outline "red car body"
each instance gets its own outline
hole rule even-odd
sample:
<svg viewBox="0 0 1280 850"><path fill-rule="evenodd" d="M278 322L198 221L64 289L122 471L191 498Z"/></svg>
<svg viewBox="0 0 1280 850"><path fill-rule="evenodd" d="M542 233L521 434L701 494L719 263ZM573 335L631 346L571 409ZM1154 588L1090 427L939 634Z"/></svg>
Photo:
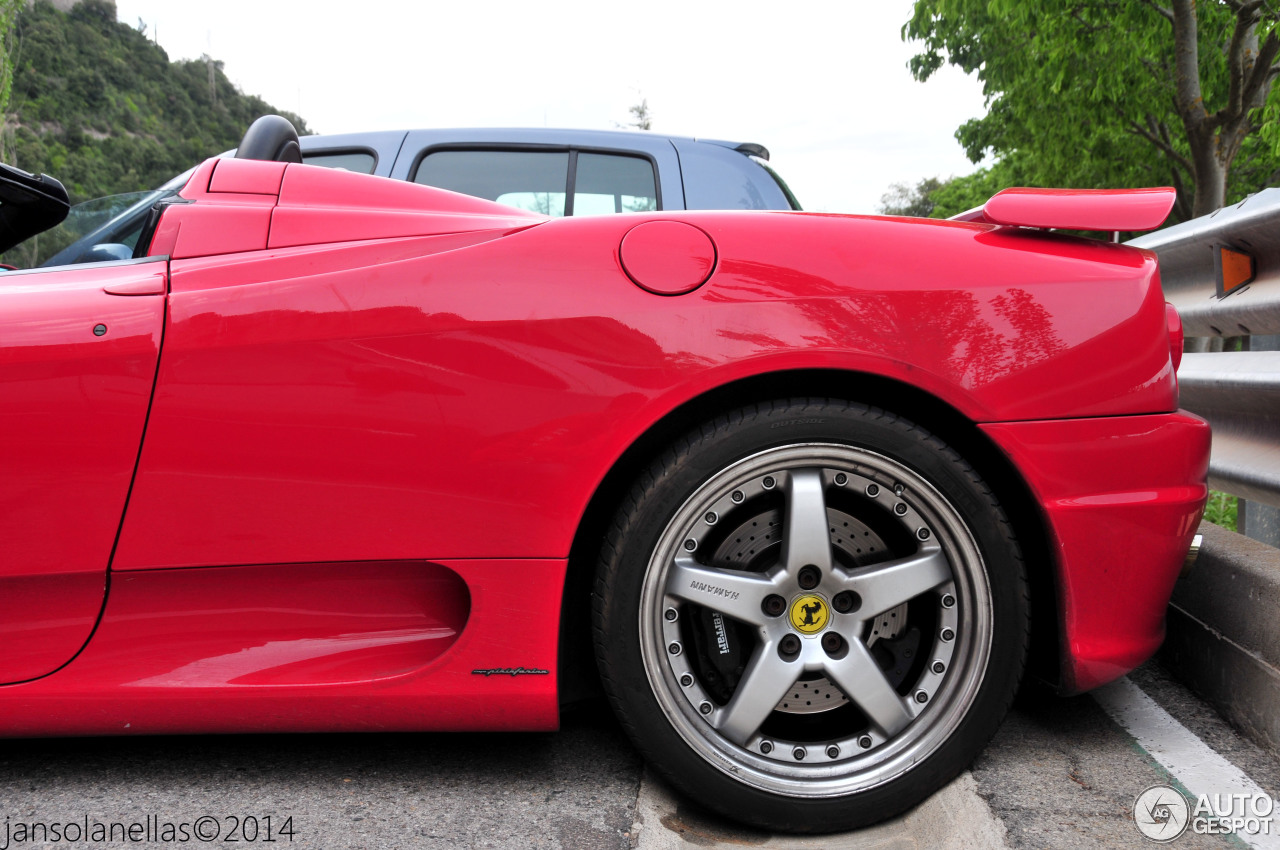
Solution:
<svg viewBox="0 0 1280 850"><path fill-rule="evenodd" d="M570 555L600 536L596 518L665 438L721 409L782 394L826 395L906 408L956 444L967 445L1014 515L1030 572L1036 628L1056 650L1056 680L1067 692L1099 686L1141 663L1162 641L1164 609L1204 506L1208 426L1177 408L1176 364L1181 334L1171 331L1152 253L999 224L785 213L661 212L556 221L422 186L298 165L229 159L207 161L160 217L146 259L1 276L0 541L0 734L14 736L289 730L542 730L557 726L560 642L589 639L560 626L584 597L589 578L569 569Z"/></svg>

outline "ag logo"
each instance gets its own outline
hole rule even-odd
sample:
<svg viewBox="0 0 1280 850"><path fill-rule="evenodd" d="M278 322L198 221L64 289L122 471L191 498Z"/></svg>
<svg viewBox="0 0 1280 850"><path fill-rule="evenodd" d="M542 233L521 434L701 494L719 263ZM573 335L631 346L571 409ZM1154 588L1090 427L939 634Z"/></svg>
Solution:
<svg viewBox="0 0 1280 850"><path fill-rule="evenodd" d="M1180 836L1186 831L1190 818L1189 806L1185 797L1171 786L1155 785L1142 792L1135 801L1133 813L1135 823L1141 833L1147 838L1160 843L1172 841Z"/></svg>
<svg viewBox="0 0 1280 850"><path fill-rule="evenodd" d="M829 616L828 604L821 597L811 594L801 596L793 601L790 610L790 617L791 625L797 630L806 634L811 634L821 630L827 623Z"/></svg>

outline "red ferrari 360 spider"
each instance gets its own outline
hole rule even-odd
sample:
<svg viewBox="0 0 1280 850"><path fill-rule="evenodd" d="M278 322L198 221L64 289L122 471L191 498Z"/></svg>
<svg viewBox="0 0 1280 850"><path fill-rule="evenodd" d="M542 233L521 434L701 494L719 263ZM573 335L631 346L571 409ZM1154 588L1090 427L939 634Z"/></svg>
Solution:
<svg viewBox="0 0 1280 850"><path fill-rule="evenodd" d="M869 823L912 807L963 769L993 735L1027 667L1067 693L1095 687L1142 663L1162 641L1164 611L1205 503L1209 429L1176 403L1181 326L1162 295L1153 253L1049 231L1155 228L1171 204L1170 190L1089 193L1010 189L961 222L768 212L652 212L557 220L421 185L297 164L287 143L202 164L179 195L155 207L130 260L3 272L0 300L0 734L12 736L319 730L552 730L565 689L593 672L578 662L593 648L601 682L634 744L671 783L711 808L768 828L822 832ZM60 217L57 183L6 169L0 217L8 245Z"/></svg>

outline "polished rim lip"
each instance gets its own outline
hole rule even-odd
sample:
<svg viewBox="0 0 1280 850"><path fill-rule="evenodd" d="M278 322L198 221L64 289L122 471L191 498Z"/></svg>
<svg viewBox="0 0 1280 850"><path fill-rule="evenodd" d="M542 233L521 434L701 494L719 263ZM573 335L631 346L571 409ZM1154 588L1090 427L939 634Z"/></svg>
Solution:
<svg viewBox="0 0 1280 850"><path fill-rule="evenodd" d="M765 450L729 465L700 486L675 513L660 536L643 578L639 616L640 647L645 673L658 704L677 733L703 759L733 779L765 791L798 798L835 797L866 790L900 777L947 742L969 712L985 676L993 634L991 593L980 550L956 508L921 475L902 463L868 449L832 443L799 443ZM769 473L802 468L836 469L875 479L885 488L899 482L908 488L902 498L924 518L950 560L959 617L952 664L941 689L919 715L898 735L863 754L832 762L784 763L731 743L705 722L685 697L664 650L662 628L666 575L681 543L709 506L742 483ZM822 749L830 742L806 742L806 746Z"/></svg>

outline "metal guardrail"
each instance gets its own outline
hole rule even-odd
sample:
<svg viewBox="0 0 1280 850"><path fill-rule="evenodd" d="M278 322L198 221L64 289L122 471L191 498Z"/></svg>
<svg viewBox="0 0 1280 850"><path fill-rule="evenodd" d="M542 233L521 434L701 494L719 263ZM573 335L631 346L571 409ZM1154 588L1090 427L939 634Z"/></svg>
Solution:
<svg viewBox="0 0 1280 850"><path fill-rule="evenodd" d="M1187 337L1228 337L1280 333L1280 189L1267 189L1239 203L1216 212L1133 240L1127 244L1156 251L1160 259L1162 285L1167 298L1179 311ZM1255 281L1219 298L1214 250L1220 244L1250 254L1255 262Z"/></svg>
<svg viewBox="0 0 1280 850"><path fill-rule="evenodd" d="M1280 351L1185 354L1178 374L1182 406L1207 418L1213 429L1213 443L1210 467L1210 486L1249 500L1280 507Z"/></svg>
<svg viewBox="0 0 1280 850"><path fill-rule="evenodd" d="M1280 334L1280 189L1267 189L1234 206L1128 242L1158 253L1165 296L1179 311L1187 337L1231 337ZM1182 406L1208 419L1214 430L1209 485L1249 500L1280 508L1280 351L1250 351L1185 354L1178 372ZM1248 254L1254 261L1254 280L1223 295L1217 252L1221 246Z"/></svg>

